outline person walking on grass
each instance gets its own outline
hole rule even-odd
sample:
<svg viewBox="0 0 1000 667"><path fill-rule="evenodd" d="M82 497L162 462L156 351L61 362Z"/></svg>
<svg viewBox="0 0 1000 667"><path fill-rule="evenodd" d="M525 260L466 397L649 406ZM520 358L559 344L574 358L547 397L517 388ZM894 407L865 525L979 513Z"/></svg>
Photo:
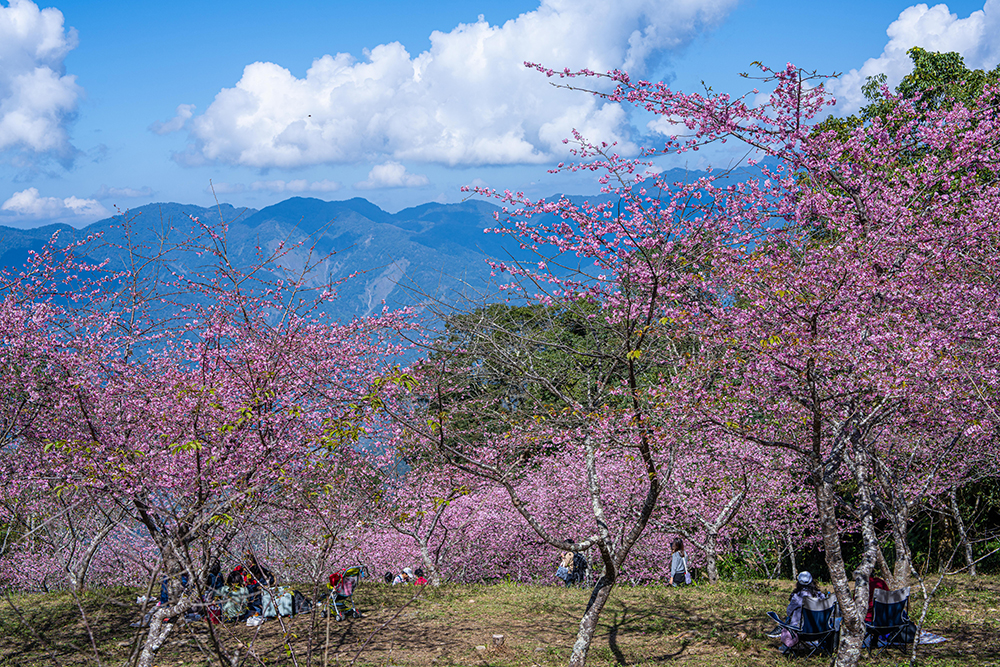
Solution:
<svg viewBox="0 0 1000 667"><path fill-rule="evenodd" d="M672 543L672 553L670 573L670 586L679 586L686 585L691 583L691 578L689 573L684 549L683 542L680 538L675 538Z"/></svg>

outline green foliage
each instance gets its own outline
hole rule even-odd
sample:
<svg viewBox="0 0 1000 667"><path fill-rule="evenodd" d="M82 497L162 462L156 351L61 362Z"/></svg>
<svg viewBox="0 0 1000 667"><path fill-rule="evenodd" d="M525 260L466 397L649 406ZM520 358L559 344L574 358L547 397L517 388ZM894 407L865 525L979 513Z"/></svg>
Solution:
<svg viewBox="0 0 1000 667"><path fill-rule="evenodd" d="M833 130L842 138L846 137L851 131L876 119L886 119L901 99L907 99L919 96L927 109L940 108L949 108L956 103L968 106L976 101L988 84L996 84L1000 78L1000 65L989 71L969 70L960 54L953 52L941 53L927 51L919 47L913 47L907 52L914 64L914 70L904 77L893 93L887 94L887 79L884 73L868 78L861 88L867 102L858 114L841 118L831 117L817 125L817 133Z"/></svg>
<svg viewBox="0 0 1000 667"><path fill-rule="evenodd" d="M513 306L505 304L491 304L471 312L448 318L445 340L434 358L441 359L447 349L455 362L466 364L471 372L469 390L479 398L488 397L495 399L500 409L511 413L546 414L569 407L563 397L586 403L588 390L595 379L594 371L603 370L606 377L620 379L624 371L623 365L612 363L610 368L602 368L601 352L606 346L605 333L593 320L599 316L596 306L578 306L573 309L544 305ZM549 377L554 389L527 380L523 371L527 367L533 375Z"/></svg>
<svg viewBox="0 0 1000 667"><path fill-rule="evenodd" d="M627 333L607 324L606 315L596 304L577 302L553 306L536 304L523 306L495 303L447 319L445 335L438 340L431 358L438 363L445 362L466 380L465 393L452 393L451 402L462 399L491 400L493 408L510 415L552 417L577 405L589 410L620 407L625 398L614 398L604 389L622 382L627 376L630 361L644 384L669 371L655 351L657 336L648 335L653 331L632 332L633 339L638 333L644 334L644 349L631 349ZM665 319L648 328L668 335L673 323ZM675 345L687 350L693 342L670 340ZM547 384L539 383L536 378L546 378Z"/></svg>
<svg viewBox="0 0 1000 667"><path fill-rule="evenodd" d="M978 98L987 84L995 84L1000 78L1000 65L988 72L968 69L960 55L954 52L940 53L927 51L919 47L913 47L907 52L914 64L914 69L910 74L906 75L896 89L896 93L903 98L918 96L932 108L949 107L956 103L968 106ZM866 97L874 104L877 100L874 89L871 94L866 90ZM876 107L862 113L874 114L878 108Z"/></svg>
<svg viewBox="0 0 1000 667"><path fill-rule="evenodd" d="M736 553L731 552L720 556L717 562L717 567L720 578L724 580L731 581L740 582L752 580L760 577L761 573L758 565L745 559Z"/></svg>

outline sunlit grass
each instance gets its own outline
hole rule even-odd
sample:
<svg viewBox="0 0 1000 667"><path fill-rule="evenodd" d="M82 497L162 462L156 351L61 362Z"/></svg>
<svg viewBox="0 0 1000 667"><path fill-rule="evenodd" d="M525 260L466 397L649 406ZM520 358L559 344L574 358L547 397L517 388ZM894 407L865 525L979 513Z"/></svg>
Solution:
<svg viewBox="0 0 1000 667"><path fill-rule="evenodd" d="M590 590L500 582L492 585L449 585L425 591L374 637L355 664L377 667L392 665L467 665L509 667L561 665L567 661ZM785 664L774 641L763 634L772 627L764 613L784 610L791 582L744 581L677 589L660 585L618 588L607 606L588 661L593 666L665 664L751 666ZM53 654L62 665L97 665L75 599L65 592L46 595L19 595L12 598L22 615L15 614L7 602L0 602L0 666L53 665ZM921 647L921 664L935 667L1000 664L1000 640L997 635L1000 604L1000 576L972 579L958 577L950 581L930 607L927 628L950 639L943 644ZM90 591L80 597L104 663L120 665L140 636L128 624L139 617L134 597L142 591L116 589ZM331 624L331 664L348 665L364 642L406 604L417 589L364 582L355 596L365 616L361 620ZM160 653L157 665L208 665L194 639L206 636L204 622L181 625ZM291 665L278 623L269 620L255 639L254 649L266 665ZM310 633L320 644L325 637L325 620L302 615L286 622L300 665ZM222 629L227 641L252 639L253 629L238 624ZM885 656L872 664L897 664L904 658L897 652ZM494 634L504 634L503 646L493 647ZM795 664L827 665L826 659L815 659ZM912 609L916 616L921 602L915 590Z"/></svg>

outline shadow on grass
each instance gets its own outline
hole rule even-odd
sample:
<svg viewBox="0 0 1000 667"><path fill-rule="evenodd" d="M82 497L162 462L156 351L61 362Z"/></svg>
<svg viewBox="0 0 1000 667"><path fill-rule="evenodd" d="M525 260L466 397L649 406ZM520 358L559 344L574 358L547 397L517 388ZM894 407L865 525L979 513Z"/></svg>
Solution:
<svg viewBox="0 0 1000 667"><path fill-rule="evenodd" d="M135 594L131 589L91 589L80 594L80 608L69 592L20 596L10 599L0 597L0 664L21 665L38 664L41 660L50 663L76 664L94 661L94 653L87 627L88 623L103 660L108 658L106 650L108 646L134 636L136 631L128 625L138 618L135 605L130 607L120 601ZM80 612L81 606L87 619L86 625Z"/></svg>

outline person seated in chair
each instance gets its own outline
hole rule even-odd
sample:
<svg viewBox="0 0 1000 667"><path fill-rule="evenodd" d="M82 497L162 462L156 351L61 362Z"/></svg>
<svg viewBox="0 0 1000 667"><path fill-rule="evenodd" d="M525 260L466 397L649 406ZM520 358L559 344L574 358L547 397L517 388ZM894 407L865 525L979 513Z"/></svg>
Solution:
<svg viewBox="0 0 1000 667"><path fill-rule="evenodd" d="M879 589L888 591L889 589L887 582L871 573L868 579L868 598L869 596L867 613L865 619L865 623L868 624L872 623L874 614L874 590Z"/></svg>
<svg viewBox="0 0 1000 667"><path fill-rule="evenodd" d="M272 571L260 564L252 551L247 550L244 555L244 562L242 566L238 566L234 572L239 571L242 575L250 596L249 603L249 612L251 616L261 615L263 611L261 587L273 587L276 580Z"/></svg>
<svg viewBox="0 0 1000 667"><path fill-rule="evenodd" d="M801 628L802 624L802 611L804 598L812 598L820 600L826 599L827 594L820 591L816 585L811 574L807 570L799 573L796 580L797 584L789 598L784 625ZM781 639L782 644L779 648L783 652L787 651L797 644L799 639L796 633L778 625L769 635Z"/></svg>
<svg viewBox="0 0 1000 667"><path fill-rule="evenodd" d="M785 624L801 628L801 623L803 600L807 597L821 600L826 599L827 594L820 591L815 582L811 574L807 571L803 571L798 574L796 587L790 596L788 605L786 611L786 617Z"/></svg>

